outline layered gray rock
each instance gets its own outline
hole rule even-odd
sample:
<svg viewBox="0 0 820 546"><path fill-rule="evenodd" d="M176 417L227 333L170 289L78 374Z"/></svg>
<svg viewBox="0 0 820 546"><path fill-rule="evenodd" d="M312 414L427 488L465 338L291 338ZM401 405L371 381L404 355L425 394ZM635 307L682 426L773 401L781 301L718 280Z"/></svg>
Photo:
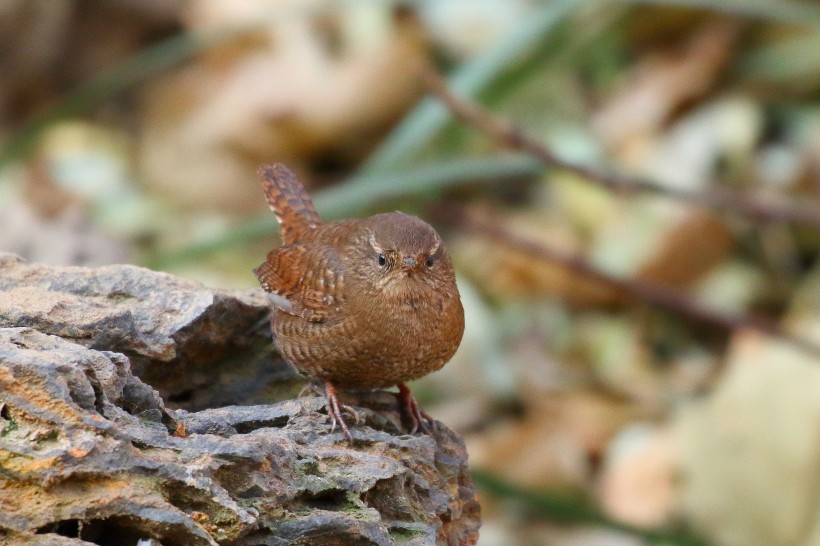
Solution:
<svg viewBox="0 0 820 546"><path fill-rule="evenodd" d="M332 431L320 397L292 398L299 381L272 351L264 296L260 291L226 292L132 266L112 266L94 269L30 265L10 255L0 255L0 544L92 544L231 545L344 544L466 545L476 543L479 514L462 440L438 422L432 436L408 434L397 413L395 399L389 393L368 393L347 401L360 405L364 423L352 429L356 442L349 446L339 430Z"/></svg>

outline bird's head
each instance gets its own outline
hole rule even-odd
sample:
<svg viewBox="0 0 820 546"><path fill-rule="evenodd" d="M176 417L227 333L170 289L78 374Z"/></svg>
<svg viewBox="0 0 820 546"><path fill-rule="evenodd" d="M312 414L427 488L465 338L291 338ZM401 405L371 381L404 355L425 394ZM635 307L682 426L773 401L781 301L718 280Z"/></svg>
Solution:
<svg viewBox="0 0 820 546"><path fill-rule="evenodd" d="M359 249L356 268L360 273L373 281L374 285L383 289L394 290L404 286L413 286L421 284L431 285L437 288L447 288L455 283L451 262L440 237L433 227L419 218L399 212L392 212L372 216L366 220L366 242Z"/></svg>

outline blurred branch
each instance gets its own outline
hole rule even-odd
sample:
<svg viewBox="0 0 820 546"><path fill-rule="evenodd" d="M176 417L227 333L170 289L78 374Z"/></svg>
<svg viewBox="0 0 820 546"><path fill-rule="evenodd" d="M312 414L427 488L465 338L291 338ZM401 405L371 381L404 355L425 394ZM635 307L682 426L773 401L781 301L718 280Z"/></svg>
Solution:
<svg viewBox="0 0 820 546"><path fill-rule="evenodd" d="M578 499L567 496L537 492L518 487L486 472L473 470L471 474L477 486L494 496L521 502L524 506L541 515L560 522L598 525L629 534L639 538L650 544L660 544L680 546L705 546L704 542L686 533L679 531L669 531L641 528L623 523L606 516L583 499Z"/></svg>
<svg viewBox="0 0 820 546"><path fill-rule="evenodd" d="M520 62L523 55L537 43L545 39L560 22L577 8L590 2L590 0L557 0L545 4L530 14L498 43L474 59L462 64L452 75L451 84L458 92L470 96L479 92L515 62ZM362 168L364 174L389 170L410 159L434 138L450 120L450 114L439 102L431 98L424 98L390 134Z"/></svg>
<svg viewBox="0 0 820 546"><path fill-rule="evenodd" d="M428 68L423 75L429 89L445 104L455 117L485 133L504 147L530 154L547 166L566 170L608 189L621 193L629 194L641 192L649 192L681 200L720 212L731 210L761 221L790 221L820 228L820 203L800 203L789 200L776 201L769 197L764 200L751 198L725 188L715 187L703 192L692 191L664 186L654 182L603 171L562 159L547 145L529 138L509 121L493 116L474 102L456 95L438 73Z"/></svg>
<svg viewBox="0 0 820 546"><path fill-rule="evenodd" d="M463 159L419 166L407 172L374 175L354 176L341 183L316 193L314 199L317 209L325 220L331 220L351 216L381 203L395 199L425 195L456 187L493 183L504 180L537 176L542 169L538 161L528 157L507 155L476 159ZM275 232L277 224L271 214L266 211L214 238L178 249L161 252L143 262L148 267L160 270L192 260L214 251L240 243L271 236Z"/></svg>
<svg viewBox="0 0 820 546"><path fill-rule="evenodd" d="M273 11L271 16L246 25L175 36L145 49L111 69L79 85L56 104L29 119L0 152L0 170L30 150L43 130L57 121L89 112L113 96L152 75L175 65L203 50L288 16L338 10L354 5L360 5L364 0L350 0L338 2L311 3L297 9ZM450 80L453 90L470 97L480 91L532 46L549 35L550 31L568 15L592 0L558 0L547 3L528 17L495 47L459 68ZM437 101L428 98L423 100L388 137L363 168L363 172L382 170L406 160L426 144L450 119L449 114ZM747 0L623 0L623 5L650 5L710 10L746 17L820 27L820 9L815 5L785 1L771 2ZM412 6L418 2L413 0L370 0Z"/></svg>
<svg viewBox="0 0 820 546"><path fill-rule="evenodd" d="M820 356L820 346L812 341L795 336L787 332L775 322L758 317L725 313L708 307L682 292L666 286L638 278L625 279L606 273L579 255L571 255L543 244L534 242L521 237L502 227L502 222L485 218L479 219L460 205L451 204L446 207L447 220L465 229L481 235L504 245L566 268L572 272L610 287L633 298L686 317L694 321L715 326L729 331L751 329L782 340L814 355Z"/></svg>
<svg viewBox="0 0 820 546"><path fill-rule="evenodd" d="M548 37L561 21L585 5L602 4L589 0L554 0L533 11L502 40L496 45L474 59L460 65L450 78L450 85L454 91L464 96L473 97L485 88L512 64L521 61L522 56L536 44ZM410 159L432 141L450 120L450 113L432 98L424 98L400 123L363 166L361 172L366 173L385 171ZM623 0L617 4L626 5L649 5L706 10L748 18L762 19L804 26L820 26L820 10L817 6L780 0L775 2L755 0L671 0Z"/></svg>
<svg viewBox="0 0 820 546"><path fill-rule="evenodd" d="M820 9L817 5L806 2L796 2L788 0L722 0L718 1L712 0L625 0L627 4L700 9L750 18L760 19L803 26L820 26Z"/></svg>

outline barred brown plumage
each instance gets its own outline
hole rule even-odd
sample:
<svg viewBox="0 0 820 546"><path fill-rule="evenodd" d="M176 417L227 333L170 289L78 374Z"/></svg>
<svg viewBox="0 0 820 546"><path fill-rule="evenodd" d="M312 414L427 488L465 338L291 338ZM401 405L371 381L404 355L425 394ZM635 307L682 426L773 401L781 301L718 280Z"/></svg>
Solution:
<svg viewBox="0 0 820 546"><path fill-rule="evenodd" d="M265 195L282 228L282 246L271 251L255 272L263 288L268 292L272 308L272 325L276 345L286 360L300 373L323 384L329 415L334 425L338 423L348 439L353 440L336 396L336 388L370 389L399 386L398 397L414 432L420 427L426 431L429 418L420 410L405 383L441 368L452 356L460 343L464 328L464 315L450 259L436 230L419 218L398 212L379 214L366 218L323 223L302 184L290 170L280 164L260 168Z"/></svg>

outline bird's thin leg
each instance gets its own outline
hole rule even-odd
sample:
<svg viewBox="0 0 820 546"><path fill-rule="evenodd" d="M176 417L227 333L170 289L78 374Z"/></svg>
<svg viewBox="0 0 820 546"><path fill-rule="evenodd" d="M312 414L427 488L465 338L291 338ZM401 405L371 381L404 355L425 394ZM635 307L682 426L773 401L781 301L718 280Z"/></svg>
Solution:
<svg viewBox="0 0 820 546"><path fill-rule="evenodd" d="M299 397L304 396L307 392L311 392L316 395L326 397L326 383L318 384L314 382L310 382L302 388L298 396ZM346 404L338 403L338 405L342 412L347 412L352 416L357 425L365 421L362 416L351 406ZM336 394L335 386L333 392L335 396Z"/></svg>
<svg viewBox="0 0 820 546"><path fill-rule="evenodd" d="M337 423L343 431L346 438L351 442L354 441L346 423L341 413L345 411L351 414L357 424L361 422L361 416L351 407L345 404L341 404L338 400L336 388L329 382L324 382L324 392L327 403L327 411L332 423L332 427L331 432L335 431Z"/></svg>
<svg viewBox="0 0 820 546"><path fill-rule="evenodd" d="M299 393L298 392L297 398L301 398L309 392L320 395L324 395L324 389L311 381L303 386Z"/></svg>
<svg viewBox="0 0 820 546"><path fill-rule="evenodd" d="M428 434L433 434L428 423L432 421L432 418L419 408L418 404L412 394L410 390L405 383L398 383L399 392L396 395L400 405L400 409L408 418L412 425L411 434L415 434L419 429Z"/></svg>

